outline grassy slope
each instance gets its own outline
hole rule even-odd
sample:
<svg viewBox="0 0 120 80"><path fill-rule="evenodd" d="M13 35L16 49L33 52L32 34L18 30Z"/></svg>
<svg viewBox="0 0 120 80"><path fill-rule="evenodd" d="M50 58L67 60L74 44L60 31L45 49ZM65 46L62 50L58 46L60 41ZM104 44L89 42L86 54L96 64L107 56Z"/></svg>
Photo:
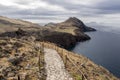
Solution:
<svg viewBox="0 0 120 80"><path fill-rule="evenodd" d="M20 79L25 80L36 80L40 79L41 80L45 80L45 76L44 64L44 55L39 52L38 47L37 45L36 47L36 44L39 45L39 43L32 42L28 41L30 42L27 41L15 39L0 39L0 67L1 65L0 72L0 80L4 80L2 79L9 80L15 80L13 79L17 80L19 75ZM43 75L42 73L40 78L40 75L39 71L43 73L44 73ZM39 59L39 55L40 53L40 57Z"/></svg>
<svg viewBox="0 0 120 80"><path fill-rule="evenodd" d="M0 16L0 33L2 33L8 31L14 31L18 29L19 27L22 28L26 29L33 28L39 28L40 26L40 25L32 23L32 22L25 21L17 19L11 19L6 17Z"/></svg>
<svg viewBox="0 0 120 80"><path fill-rule="evenodd" d="M89 80L120 80L114 76L106 69L101 66L96 64L84 56L80 55L77 54L66 50L56 46L54 44L48 43L44 43L45 45L45 47L56 49L62 58L66 66L66 68L73 77L77 80L81 80L82 76L82 74ZM67 61L66 59L65 55L66 56L67 54Z"/></svg>
<svg viewBox="0 0 120 80"><path fill-rule="evenodd" d="M41 78L43 78L43 80L45 80L46 74L44 68L45 68L44 59L44 54L40 54L40 64L38 64L39 60L39 54L38 45L44 45L44 47L45 47L57 50L57 51L63 60L65 65L66 65L66 68L68 71L72 76L76 80L81 80L83 75L89 80L119 80L114 76L109 72L109 71L102 67L98 65L97 65L87 58L81 55L79 55L75 53L68 51L62 48L58 47L51 43L45 42L38 42L28 41L17 39L0 39L0 62L2 76L7 79L14 78L18 77L19 74L21 74L21 76L26 76L23 78L26 78L30 80L37 80L39 75L38 75L39 73L38 72L39 70L45 74L42 74ZM6 72L8 68L13 69L12 71L6 73L8 73L8 74L5 74ZM13 76L8 76L9 74L10 73L17 73ZM12 62L8 60L13 59L13 62ZM21 57L22 57L22 60L18 58ZM5 73L2 73L4 71ZM66 57L67 55L67 59ZM15 57L15 61L14 59Z"/></svg>

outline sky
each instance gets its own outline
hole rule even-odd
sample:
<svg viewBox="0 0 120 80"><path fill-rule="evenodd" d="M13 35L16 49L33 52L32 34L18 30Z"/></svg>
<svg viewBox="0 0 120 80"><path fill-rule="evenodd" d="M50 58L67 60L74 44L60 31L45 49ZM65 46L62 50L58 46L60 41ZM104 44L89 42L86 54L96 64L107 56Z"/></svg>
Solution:
<svg viewBox="0 0 120 80"><path fill-rule="evenodd" d="M110 26L115 26L120 27L119 24L120 26L119 20L120 22L120 0L1 0L0 3L0 15L2 16L6 16L12 18L27 20L32 22L42 24L52 22L60 22L65 20L70 17L76 17L83 21L83 22L87 23L94 22L107 25Z"/></svg>

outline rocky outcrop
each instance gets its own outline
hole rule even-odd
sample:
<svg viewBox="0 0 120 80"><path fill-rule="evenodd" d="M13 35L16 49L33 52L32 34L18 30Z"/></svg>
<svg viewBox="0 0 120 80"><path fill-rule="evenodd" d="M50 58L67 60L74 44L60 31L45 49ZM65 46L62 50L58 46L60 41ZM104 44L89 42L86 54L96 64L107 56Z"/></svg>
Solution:
<svg viewBox="0 0 120 80"><path fill-rule="evenodd" d="M91 38L85 34L79 35L73 35L68 33L54 32L53 32L48 33L52 35L45 35L44 33L44 41L46 41L50 42L55 43L61 47L66 48L72 47L73 46L78 42L86 40L89 40Z"/></svg>
<svg viewBox="0 0 120 80"><path fill-rule="evenodd" d="M86 31L92 31L95 29L87 27L82 21L74 17L71 17L65 21L60 23L54 24L56 23L49 23L44 26L46 27L36 27L30 28L32 27L26 27L28 28L24 27L25 26L30 26L28 25L33 24L28 22L25 23L25 21L16 20L16 21L13 19L13 20L8 18L2 17L0 17L1 22L2 24L4 23L8 25L11 23L11 24L15 24L15 22L18 24L22 23L21 24L20 26L22 27L20 29L18 26L18 30L14 31L8 31L4 33L0 34L0 37L6 37L19 38L23 38L23 37L27 39L29 38L27 37L33 36L37 39L35 40L44 41L42 40L50 42L55 43L60 46L66 48L68 48L75 45L78 42L86 40L88 40L91 38L87 35L83 33ZM24 26L22 26L21 25L23 25L24 23ZM11 22L12 21L14 22Z"/></svg>
<svg viewBox="0 0 120 80"><path fill-rule="evenodd" d="M61 23L59 23L59 25L63 25L67 27L72 27L70 26L75 27L79 28L79 30L84 32L93 31L97 31L93 28L89 27L85 25L82 21L75 17L71 17L65 21Z"/></svg>
<svg viewBox="0 0 120 80"><path fill-rule="evenodd" d="M26 31L25 31L20 28L15 32L17 36L25 36L26 35Z"/></svg>
<svg viewBox="0 0 120 80"><path fill-rule="evenodd" d="M67 48L65 49L72 47L73 46L78 42L88 40L91 38L87 35L82 33L78 30L75 30L75 33L78 35L73 35L68 33L62 32L52 31L48 30L44 30L33 32L30 31L30 32L25 31L19 28L17 31L13 32L8 32L1 34L0 33L0 37L6 37L17 38L21 39L20 38L28 39L26 40L30 39L28 38L32 36L35 37L35 40L40 41L45 41L54 43L60 46L60 47Z"/></svg>
<svg viewBox="0 0 120 80"><path fill-rule="evenodd" d="M55 43L59 44L60 45L65 47L63 48L67 48L72 46L76 44L76 42L85 41L85 40L89 40L91 38L87 35L83 33L85 32L92 31L96 31L96 30L90 27L87 27L82 21L75 17L71 17L65 21L60 23L55 23L57 24L53 23L49 23L44 26L51 27L52 30L56 32L51 33L53 34L51 35L46 37L45 40Z"/></svg>

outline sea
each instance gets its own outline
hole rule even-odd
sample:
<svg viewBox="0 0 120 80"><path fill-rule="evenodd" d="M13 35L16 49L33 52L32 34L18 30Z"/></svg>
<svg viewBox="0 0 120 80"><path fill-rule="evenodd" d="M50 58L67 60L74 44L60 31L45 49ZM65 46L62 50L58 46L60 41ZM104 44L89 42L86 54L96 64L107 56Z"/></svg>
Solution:
<svg viewBox="0 0 120 80"><path fill-rule="evenodd" d="M113 26L111 30L110 28L112 27L107 26L109 27L102 26L98 25L100 26L95 25L97 26L92 26L98 30L94 32L86 32L85 34L89 35L91 38L90 40L82 42L78 42L74 48L73 47L71 51L75 52L76 53L81 54L87 57L97 64L102 66L109 70L111 73L120 78L120 28L116 29L116 27L114 30Z"/></svg>

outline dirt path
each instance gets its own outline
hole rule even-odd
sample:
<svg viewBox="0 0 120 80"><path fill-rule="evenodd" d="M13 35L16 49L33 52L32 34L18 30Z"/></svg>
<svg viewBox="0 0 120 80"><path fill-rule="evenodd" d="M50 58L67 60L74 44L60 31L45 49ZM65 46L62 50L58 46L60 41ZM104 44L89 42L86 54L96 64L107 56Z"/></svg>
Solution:
<svg viewBox="0 0 120 80"><path fill-rule="evenodd" d="M65 69L64 63L63 62L61 58L57 52L55 50L51 49L46 49L45 47L45 57L46 67L45 67L47 74L47 79L45 80L73 80Z"/></svg>

